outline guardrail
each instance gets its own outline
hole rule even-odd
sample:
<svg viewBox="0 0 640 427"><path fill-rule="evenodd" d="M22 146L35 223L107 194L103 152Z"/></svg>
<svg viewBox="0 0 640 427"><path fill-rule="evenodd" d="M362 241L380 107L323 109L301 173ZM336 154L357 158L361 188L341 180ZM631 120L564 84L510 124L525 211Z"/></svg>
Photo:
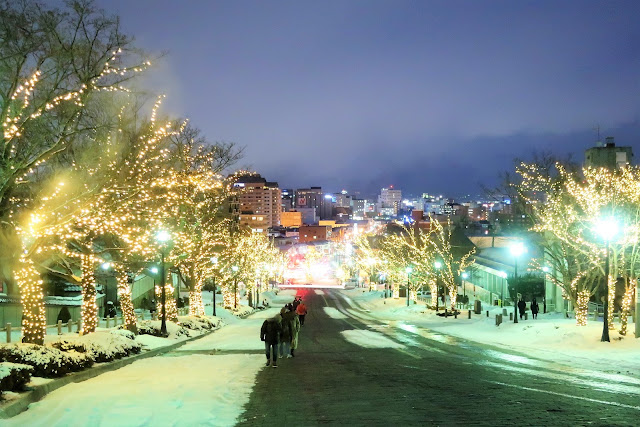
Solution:
<svg viewBox="0 0 640 427"><path fill-rule="evenodd" d="M76 321L70 320L64 324L60 319L57 324L51 325L45 325L49 335L56 333L59 335L63 335L63 329L68 333L80 332L82 325L81 320ZM117 316L112 318L107 317L98 319L98 327L102 327L109 328L124 324L124 316ZM21 334L21 327L12 328L11 323L6 323L4 328L0 328L0 332L6 332L5 337L5 343L12 343L12 334L18 332ZM138 320L156 320L158 319L157 313L149 313L149 318L145 319L145 312L135 314ZM179 315L183 316L188 314L188 307L177 308L178 314Z"/></svg>

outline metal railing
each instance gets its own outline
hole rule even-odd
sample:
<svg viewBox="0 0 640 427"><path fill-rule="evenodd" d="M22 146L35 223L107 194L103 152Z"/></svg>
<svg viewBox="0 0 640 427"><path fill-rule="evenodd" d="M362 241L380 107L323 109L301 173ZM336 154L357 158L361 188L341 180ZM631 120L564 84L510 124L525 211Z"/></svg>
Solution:
<svg viewBox="0 0 640 427"><path fill-rule="evenodd" d="M67 333L78 333L82 328L82 324L81 320L74 321L70 319L68 322L64 323L60 320L56 324L50 325L46 325L47 335L63 335L63 330ZM12 327L11 323L6 323L4 328L0 328L0 332L4 332L7 334L0 334L0 336L5 336L5 343L11 343L13 340L12 335L14 336L20 337L22 333L22 327ZM117 316L112 318L108 317L98 319L98 327L109 328L124 324L124 316ZM156 312L141 312L136 314L136 318L139 320L158 320L158 316ZM188 314L188 307L177 308L178 315L183 316ZM148 318L144 318L148 315Z"/></svg>

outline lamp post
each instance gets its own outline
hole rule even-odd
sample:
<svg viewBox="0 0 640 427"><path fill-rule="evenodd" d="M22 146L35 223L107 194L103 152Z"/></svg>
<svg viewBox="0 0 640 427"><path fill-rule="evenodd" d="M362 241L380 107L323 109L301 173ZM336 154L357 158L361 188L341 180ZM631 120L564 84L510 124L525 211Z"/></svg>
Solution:
<svg viewBox="0 0 640 427"><path fill-rule="evenodd" d="M610 342L608 322L608 303L610 279L610 243L619 231L617 222L612 217L604 219L601 219L596 226L597 233L605 240L606 244L605 278L605 292L603 312L603 330L601 338L601 342Z"/></svg>
<svg viewBox="0 0 640 427"><path fill-rule="evenodd" d="M164 244L169 241L171 236L167 231L161 230L156 235L156 240L160 243L161 261L160 271L161 275L161 334L164 338L168 336L166 324L166 309L165 270L165 259Z"/></svg>
<svg viewBox="0 0 640 427"><path fill-rule="evenodd" d="M436 291L437 289L436 296L436 313L439 309L439 297L438 293L439 291L439 287L437 283L438 277L437 275L436 280ZM439 272L440 268L442 267L442 263L439 261L435 261L434 264L434 266L437 272ZM444 296L444 291L443 294Z"/></svg>
<svg viewBox="0 0 640 427"><path fill-rule="evenodd" d="M410 266L405 269L405 270L407 274L407 286L406 290L407 294L407 307L409 306L410 302L410 275L412 271L412 267Z"/></svg>
<svg viewBox="0 0 640 427"><path fill-rule="evenodd" d="M239 269L239 267L234 265L234 266L231 267L233 272L234 272L234 308L237 308L237 273Z"/></svg>
<svg viewBox="0 0 640 427"><path fill-rule="evenodd" d="M544 279L544 284L543 303L543 314L546 314L546 308L547 310L546 301L546 282L547 276L550 271L550 268L547 266L543 266L543 268L542 269L545 274L544 275L545 281Z"/></svg>
<svg viewBox="0 0 640 427"><path fill-rule="evenodd" d="M469 275L467 272L463 272L461 276L463 280L462 279L463 291L463 301L466 301L466 279L470 278L469 277ZM462 302L465 304L466 304L466 302Z"/></svg>
<svg viewBox="0 0 640 427"><path fill-rule="evenodd" d="M218 261L218 257L213 257L212 256L211 261L214 267L213 282L213 296L212 298L213 308L212 314L215 318L216 314L216 284L215 269L217 265Z"/></svg>
<svg viewBox="0 0 640 427"><path fill-rule="evenodd" d="M518 242L510 246L510 251L514 259L514 294L513 298L514 304L514 323L518 323L517 314L518 303L517 298L517 264L519 256L526 252L526 248L522 242Z"/></svg>

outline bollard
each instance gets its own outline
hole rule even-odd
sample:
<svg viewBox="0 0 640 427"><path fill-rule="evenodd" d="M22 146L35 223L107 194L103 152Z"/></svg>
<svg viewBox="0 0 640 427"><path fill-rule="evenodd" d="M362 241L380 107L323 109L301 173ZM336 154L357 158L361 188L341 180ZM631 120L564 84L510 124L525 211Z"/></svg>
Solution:
<svg viewBox="0 0 640 427"><path fill-rule="evenodd" d="M487 309L486 313L486 317L489 317L489 312Z"/></svg>
<svg viewBox="0 0 640 427"><path fill-rule="evenodd" d="M513 321L513 313L509 313L509 320L512 321Z"/></svg>
<svg viewBox="0 0 640 427"><path fill-rule="evenodd" d="M497 314L495 316L495 325L498 326L500 325L500 316L501 315Z"/></svg>
<svg viewBox="0 0 640 427"><path fill-rule="evenodd" d="M106 328L110 328L110 320L111 320L108 316L106 319Z"/></svg>
<svg viewBox="0 0 640 427"><path fill-rule="evenodd" d="M471 310L468 310L468 319L471 319Z"/></svg>
<svg viewBox="0 0 640 427"><path fill-rule="evenodd" d="M11 328L11 323L6 323L5 328L6 326L6 341L7 343L11 343L11 332L12 326Z"/></svg>
<svg viewBox="0 0 640 427"><path fill-rule="evenodd" d="M446 308L445 307L445 311L444 315L445 313L445 318L449 317L448 316L448 313Z"/></svg>
<svg viewBox="0 0 640 427"><path fill-rule="evenodd" d="M62 335L62 320L58 320L57 325L58 335Z"/></svg>
<svg viewBox="0 0 640 427"><path fill-rule="evenodd" d="M70 334L72 331L72 327L73 323L71 319L69 319L69 321L67 323L67 329Z"/></svg>
<svg viewBox="0 0 640 427"><path fill-rule="evenodd" d="M506 316L507 314L507 309L505 308L503 308L503 313L502 311L503 316Z"/></svg>
<svg viewBox="0 0 640 427"><path fill-rule="evenodd" d="M81 332L82 326L82 319L80 318L76 323L77 327L76 331L79 333Z"/></svg>
<svg viewBox="0 0 640 427"><path fill-rule="evenodd" d="M454 318L457 319L457 317L458 311L456 311L458 310L454 311Z"/></svg>

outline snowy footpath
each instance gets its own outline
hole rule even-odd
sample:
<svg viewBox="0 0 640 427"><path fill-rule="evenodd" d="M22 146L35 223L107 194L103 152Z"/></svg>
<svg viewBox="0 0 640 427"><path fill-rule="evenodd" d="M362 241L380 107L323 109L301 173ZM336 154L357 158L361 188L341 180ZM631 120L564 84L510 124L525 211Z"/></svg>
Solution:
<svg viewBox="0 0 640 427"><path fill-rule="evenodd" d="M259 337L260 327L265 318L274 316L283 304L293 299L294 290L288 290L271 297L273 307L256 312L245 319L239 319L218 308L217 314L227 323L225 327L205 337L188 343L165 355L137 361L122 368L79 383L69 384L49 394L41 401L31 404L28 410L10 419L0 421L2 426L70 426L74 425L101 426L164 426L169 425L192 426L201 425L224 426L233 425L248 400L258 371L264 367L264 346ZM164 339L149 336L139 337L146 341L149 347L159 347Z"/></svg>

